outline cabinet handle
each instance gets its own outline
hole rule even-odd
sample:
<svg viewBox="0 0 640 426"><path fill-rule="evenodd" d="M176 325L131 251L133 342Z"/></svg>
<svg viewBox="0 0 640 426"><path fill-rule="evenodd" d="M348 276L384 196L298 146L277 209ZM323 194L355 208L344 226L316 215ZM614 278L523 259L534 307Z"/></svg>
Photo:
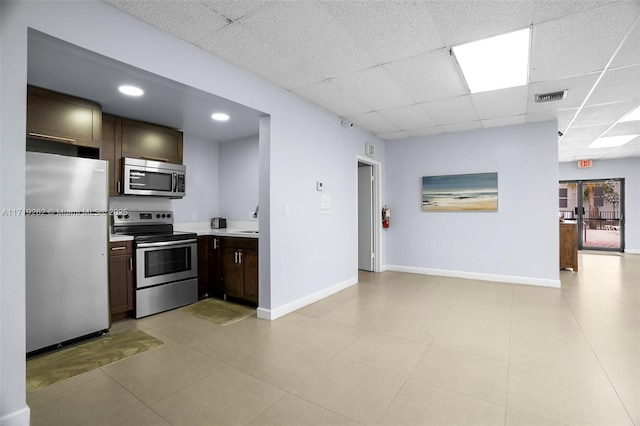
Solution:
<svg viewBox="0 0 640 426"><path fill-rule="evenodd" d="M30 137L31 136L42 137L58 141L60 141L72 143L76 142L76 139L61 137L50 135L33 132L29 132Z"/></svg>
<svg viewBox="0 0 640 426"><path fill-rule="evenodd" d="M120 189L121 183L119 180L117 183L117 188L116 192L119 194L121 191Z"/></svg>
<svg viewBox="0 0 640 426"><path fill-rule="evenodd" d="M111 250L112 251L122 250L126 250L126 247L124 246L120 246L122 247L112 247Z"/></svg>
<svg viewBox="0 0 640 426"><path fill-rule="evenodd" d="M215 251L218 247L217 238L214 238L213 241L213 248Z"/></svg>
<svg viewBox="0 0 640 426"><path fill-rule="evenodd" d="M238 255L239 253L239 262L237 263L243 263L243 252L239 252Z"/></svg>
<svg viewBox="0 0 640 426"><path fill-rule="evenodd" d="M237 265L238 261L238 253L236 250L234 253L234 263L236 263Z"/></svg>
<svg viewBox="0 0 640 426"><path fill-rule="evenodd" d="M143 159L155 161L166 162L168 163L170 159L157 157L145 156L140 157Z"/></svg>
<svg viewBox="0 0 640 426"><path fill-rule="evenodd" d="M133 271L133 258L129 258L129 269Z"/></svg>

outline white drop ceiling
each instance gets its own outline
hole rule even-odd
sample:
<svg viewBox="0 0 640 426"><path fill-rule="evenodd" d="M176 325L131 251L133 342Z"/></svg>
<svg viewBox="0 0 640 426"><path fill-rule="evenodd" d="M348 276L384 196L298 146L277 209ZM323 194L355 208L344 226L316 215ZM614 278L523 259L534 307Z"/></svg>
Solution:
<svg viewBox="0 0 640 426"><path fill-rule="evenodd" d="M198 0L107 0L110 4L148 23L177 36L296 94L387 140L556 119L563 137L559 138L559 161L640 157L640 137L619 148L586 149L596 137L640 132L640 122L614 124L640 103L640 1L630 0L415 1L341 0ZM449 50L454 45L529 27L533 27L528 86L471 95ZM569 90L564 100L546 103L534 103L535 93Z"/></svg>

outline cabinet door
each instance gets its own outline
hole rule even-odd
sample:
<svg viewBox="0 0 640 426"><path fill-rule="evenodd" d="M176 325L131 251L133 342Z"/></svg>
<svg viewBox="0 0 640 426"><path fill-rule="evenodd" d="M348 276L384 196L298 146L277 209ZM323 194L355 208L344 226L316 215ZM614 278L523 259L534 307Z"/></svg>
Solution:
<svg viewBox="0 0 640 426"><path fill-rule="evenodd" d="M27 138L32 138L94 148L100 148L102 114L100 105L90 101L32 86L28 86L27 109Z"/></svg>
<svg viewBox="0 0 640 426"><path fill-rule="evenodd" d="M215 297L222 298L224 295L224 291L222 283L222 278L220 272L221 268L220 263L220 247L221 239L218 237L211 237L209 251L209 274L211 294Z"/></svg>
<svg viewBox="0 0 640 426"><path fill-rule="evenodd" d="M210 275L209 254L210 242L213 237L207 236L199 236L197 239L198 275L198 292L199 298L204 298L209 296L211 284Z"/></svg>
<svg viewBox="0 0 640 426"><path fill-rule="evenodd" d="M110 289L110 311L112 316L112 320L116 318L120 319L118 315L132 310L134 306L133 269L133 255L131 242L118 242L116 243L110 243L110 258L109 262L110 266L110 277L109 281Z"/></svg>
<svg viewBox="0 0 640 426"><path fill-rule="evenodd" d="M224 291L227 296L238 298L244 298L244 282L243 265L239 261L241 251L231 247L223 247L221 250L221 260L222 266L221 270L222 276L222 282L224 287Z"/></svg>
<svg viewBox="0 0 640 426"><path fill-rule="evenodd" d="M182 164L183 158L183 133L177 130L157 125L122 118L122 157L136 158L180 164Z"/></svg>
<svg viewBox="0 0 640 426"><path fill-rule="evenodd" d="M256 304L258 303L258 255L257 250L249 249L243 249L242 261L244 270L244 298Z"/></svg>
<svg viewBox="0 0 640 426"><path fill-rule="evenodd" d="M109 167L109 196L115 196L120 195L120 188L122 180L122 169L120 133L121 131L121 120L117 117L106 114L102 115L102 138L100 150L100 159L108 161Z"/></svg>

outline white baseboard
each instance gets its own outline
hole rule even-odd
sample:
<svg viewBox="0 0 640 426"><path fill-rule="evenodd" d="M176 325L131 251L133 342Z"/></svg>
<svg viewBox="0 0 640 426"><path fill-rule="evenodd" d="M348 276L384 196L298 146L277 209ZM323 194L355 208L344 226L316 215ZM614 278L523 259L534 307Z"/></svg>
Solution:
<svg viewBox="0 0 640 426"><path fill-rule="evenodd" d="M258 318L269 320L274 320L297 310L303 307L325 298L329 296L345 289L353 285L357 284L358 280L357 276L350 279L332 286L328 288L288 303L282 306L273 309L257 308L257 314Z"/></svg>
<svg viewBox="0 0 640 426"><path fill-rule="evenodd" d="M29 426L30 422L30 407L26 406L21 409L0 417L0 426Z"/></svg>
<svg viewBox="0 0 640 426"><path fill-rule="evenodd" d="M555 280L525 277L489 274L458 271L423 268L394 265L385 265L385 269L391 271L413 273L418 274L431 275L488 281L539 286L555 288L560 288L561 284L560 280Z"/></svg>
<svg viewBox="0 0 640 426"><path fill-rule="evenodd" d="M640 254L640 249L625 249L624 252L626 254Z"/></svg>

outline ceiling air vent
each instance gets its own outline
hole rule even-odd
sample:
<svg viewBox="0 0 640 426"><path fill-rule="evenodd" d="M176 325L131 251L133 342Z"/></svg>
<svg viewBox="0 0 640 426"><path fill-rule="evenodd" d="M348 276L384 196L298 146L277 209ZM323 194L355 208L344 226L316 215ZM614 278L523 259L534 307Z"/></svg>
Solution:
<svg viewBox="0 0 640 426"><path fill-rule="evenodd" d="M554 92L542 94L536 94L535 97L535 102L538 103L557 101L563 100L566 94L567 90L563 90L563 91Z"/></svg>

